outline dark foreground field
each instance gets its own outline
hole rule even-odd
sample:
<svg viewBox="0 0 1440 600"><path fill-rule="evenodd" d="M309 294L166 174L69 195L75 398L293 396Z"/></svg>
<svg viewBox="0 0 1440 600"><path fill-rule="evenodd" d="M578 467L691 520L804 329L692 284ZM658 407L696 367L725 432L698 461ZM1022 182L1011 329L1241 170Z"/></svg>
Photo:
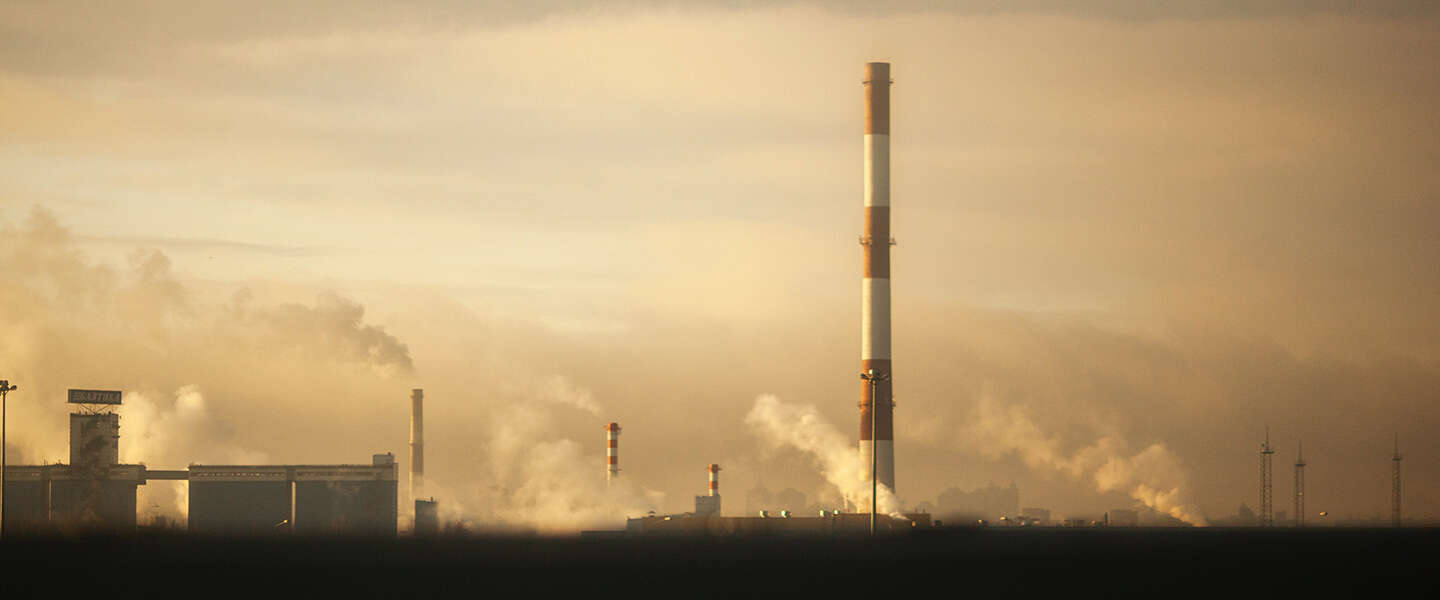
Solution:
<svg viewBox="0 0 1440 600"><path fill-rule="evenodd" d="M978 592L1048 592L1066 595L1138 595L1250 597L1263 593L1285 598L1301 592L1360 597L1399 591L1406 597L1437 597L1438 531L1329 529L1300 530L994 529L934 531L880 539L622 539L481 538L395 539L210 539L170 536L10 539L0 544L3 597L74 597L76 591L191 597L438 597L550 597L559 593L601 596L731 597L745 595L811 598L816 592L843 598L870 591L929 599L961 597Z"/></svg>

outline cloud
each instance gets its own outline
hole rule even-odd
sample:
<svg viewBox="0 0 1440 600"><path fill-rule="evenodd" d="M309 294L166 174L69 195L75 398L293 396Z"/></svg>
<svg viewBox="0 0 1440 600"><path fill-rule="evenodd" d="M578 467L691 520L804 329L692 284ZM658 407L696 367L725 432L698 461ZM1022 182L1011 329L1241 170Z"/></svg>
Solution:
<svg viewBox="0 0 1440 600"><path fill-rule="evenodd" d="M1436 70L1432 3L1010 3L786 6L662 4L575 10L574 4L262 9L162 3L143 15L126 8L4 5L0 39L0 216L26 218L16 207L42 201L87 241L39 220L3 231L0 361L24 388L10 402L30 427L20 448L35 461L61 454L64 422L55 402L67 384L166 390L199 384L212 411L229 416L244 438L280 461L342 462L405 446L402 405L410 387L423 385L445 416L432 421L432 477L467 483L478 434L507 402L547 402L547 439L598 445L594 412L539 400L552 373L590 392L636 443L625 468L682 510L703 463L752 460L769 481L805 488L818 468L788 451L762 463L738 427L762 390L804 405L847 432L854 419L860 150L860 64L876 58L894 61L895 343L900 488L916 500L947 487L1015 479L1034 505L1102 511L1112 499L1048 466L1032 473L1016 455L994 458L952 443L984 391L1023 406L1062 459L1112 433L1131 445L1113 454L1131 460L1157 440L1188 468L1195 501L1214 513L1255 495L1253 446L1269 422L1277 434L1317 440L1314 459L1336 475L1312 480L1311 499L1334 511L1389 510L1351 488L1389 485L1372 463L1398 428L1416 455L1440 450L1431 391L1440 389L1439 236ZM198 260L168 237L223 240L275 248L326 248L311 256L236 250ZM134 254L125 242L87 243L92 236L119 230L163 252ZM1406 494L1440 499L1418 460ZM126 10L123 30L95 10ZM760 477L727 464L727 482Z"/></svg>
<svg viewBox="0 0 1440 600"><path fill-rule="evenodd" d="M760 395L745 418L745 423L771 448L789 447L807 455L830 485L836 489L847 504L856 512L870 512L872 489L869 466L853 443L820 415L816 407L785 404L773 395ZM877 512L905 519L898 499L886 485L875 486L878 493L876 498Z"/></svg>
<svg viewBox="0 0 1440 600"><path fill-rule="evenodd" d="M269 461L266 454L247 447L238 439L233 424L224 416L211 411L199 386L188 385L175 390L172 398L131 390L123 391L123 404L119 411L122 421L120 461L127 464L145 464L152 469L169 469L184 468L190 464L264 464ZM182 524L188 512L188 486L162 482L154 482L138 488L137 504L142 522L148 517L163 515L177 517Z"/></svg>
<svg viewBox="0 0 1440 600"><path fill-rule="evenodd" d="M1180 461L1164 444L1155 443L1132 455L1125 440L1113 434L1101 437L1092 444L1071 453L1063 451L1061 437L1042 432L1023 407L1016 405L1007 406L989 397L980 400L975 414L965 432L968 440L993 458L1012 453L1019 455L1029 468L1063 474L1072 479L1091 481L1098 492L1121 491L1147 507L1197 526L1208 525L1208 520L1189 498L1187 473Z"/></svg>
<svg viewBox="0 0 1440 600"><path fill-rule="evenodd" d="M294 352L308 356L321 357L329 356L342 361L370 365L383 375L408 375L414 373L414 365L407 346L382 328L364 322L365 308L358 303L331 292L319 294L314 306L291 303L250 310L243 306L238 309L242 324L255 323L263 331L261 344L275 351Z"/></svg>

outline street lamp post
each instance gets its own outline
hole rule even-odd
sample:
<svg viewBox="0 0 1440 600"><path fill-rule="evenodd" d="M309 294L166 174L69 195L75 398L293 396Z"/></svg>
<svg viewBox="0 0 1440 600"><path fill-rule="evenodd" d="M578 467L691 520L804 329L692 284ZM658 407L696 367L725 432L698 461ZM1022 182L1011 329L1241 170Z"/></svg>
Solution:
<svg viewBox="0 0 1440 600"><path fill-rule="evenodd" d="M870 515L870 533L873 538L876 534L876 515L878 508L878 461L876 447L875 434L877 430L877 416L876 403L878 396L878 382L889 380L889 374L877 374L873 368L860 375L863 380L868 381L871 389L870 400L871 426L871 449L872 509Z"/></svg>
<svg viewBox="0 0 1440 600"><path fill-rule="evenodd" d="M4 515L6 506L5 499L5 481L6 477L5 468L6 457L5 453L6 441L6 397L9 391L17 390L18 386L11 385L8 380L0 380L0 537L4 532Z"/></svg>

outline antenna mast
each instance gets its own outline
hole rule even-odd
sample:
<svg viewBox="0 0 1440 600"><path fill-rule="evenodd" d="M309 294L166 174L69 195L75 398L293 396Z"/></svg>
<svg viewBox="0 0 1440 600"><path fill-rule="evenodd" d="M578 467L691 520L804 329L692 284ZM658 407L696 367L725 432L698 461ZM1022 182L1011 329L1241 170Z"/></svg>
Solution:
<svg viewBox="0 0 1440 600"><path fill-rule="evenodd" d="M1294 481L1294 523L1296 527L1303 527L1305 515L1304 489L1305 485L1304 476L1304 468L1306 464L1303 458L1303 442L1300 442L1295 464Z"/></svg>
<svg viewBox="0 0 1440 600"><path fill-rule="evenodd" d="M1275 453L1270 445L1269 436L1269 429L1267 425L1265 441L1262 445L1261 458L1261 487L1260 504L1259 525L1263 527L1269 527L1273 525L1272 487L1272 458Z"/></svg>
<svg viewBox="0 0 1440 600"><path fill-rule="evenodd" d="M1401 527L1401 466L1402 456L1398 449L1398 432L1395 437L1395 441L1394 452L1392 458L1392 522L1395 527Z"/></svg>

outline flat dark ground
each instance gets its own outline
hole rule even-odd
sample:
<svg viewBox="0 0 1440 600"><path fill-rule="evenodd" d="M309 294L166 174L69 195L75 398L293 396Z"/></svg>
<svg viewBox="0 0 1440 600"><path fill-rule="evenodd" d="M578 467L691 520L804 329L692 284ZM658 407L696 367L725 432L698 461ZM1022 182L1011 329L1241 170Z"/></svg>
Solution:
<svg viewBox="0 0 1440 600"><path fill-rule="evenodd" d="M932 530L881 539L711 538L628 539L515 538L349 539L322 538L214 539L148 534L121 537L11 538L0 543L0 589L5 597L71 597L81 591L169 596L360 597L551 597L560 593L596 596L679 597L851 597L870 591L927 598L963 597L976 592L1119 596L1147 595L1290 598L1302 592L1328 597L1369 597L1392 592L1415 598L1440 596L1440 529L1419 529L1015 529Z"/></svg>

